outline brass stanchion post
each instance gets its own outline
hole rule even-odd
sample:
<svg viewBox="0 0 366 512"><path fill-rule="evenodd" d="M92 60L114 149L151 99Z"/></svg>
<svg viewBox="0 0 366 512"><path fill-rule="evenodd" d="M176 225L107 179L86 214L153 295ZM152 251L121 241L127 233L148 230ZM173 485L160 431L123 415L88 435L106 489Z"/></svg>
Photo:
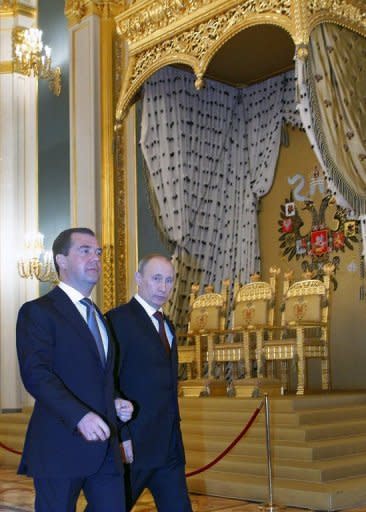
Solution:
<svg viewBox="0 0 366 512"><path fill-rule="evenodd" d="M265 419L266 441L267 469L268 487L268 503L260 506L259 508L261 512L278 512L280 508L279 506L273 504L272 472L271 448L270 433L270 423L269 408L269 404L268 393L264 394L265 410Z"/></svg>

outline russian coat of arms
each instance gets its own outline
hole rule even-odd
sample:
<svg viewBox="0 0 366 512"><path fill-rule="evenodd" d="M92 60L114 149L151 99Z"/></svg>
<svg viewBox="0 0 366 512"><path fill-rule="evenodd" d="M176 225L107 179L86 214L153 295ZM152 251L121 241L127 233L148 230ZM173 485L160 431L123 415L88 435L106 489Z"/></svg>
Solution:
<svg viewBox="0 0 366 512"><path fill-rule="evenodd" d="M310 183L314 192L316 184L319 201L314 200L315 193L305 196L299 193L299 187L292 189L289 196L281 206L279 225L279 239L281 252L289 261L294 258L301 261L302 271L311 271L314 277L321 279L323 275L323 265L332 262L337 270L340 262L340 255L348 249L353 251L354 243L358 243L358 221L354 219L350 210L337 204L334 194L325 190L325 181L316 166ZM293 178L289 178L289 183L295 183L296 178L299 182L302 176L298 175ZM333 283L336 288L337 283L333 275Z"/></svg>

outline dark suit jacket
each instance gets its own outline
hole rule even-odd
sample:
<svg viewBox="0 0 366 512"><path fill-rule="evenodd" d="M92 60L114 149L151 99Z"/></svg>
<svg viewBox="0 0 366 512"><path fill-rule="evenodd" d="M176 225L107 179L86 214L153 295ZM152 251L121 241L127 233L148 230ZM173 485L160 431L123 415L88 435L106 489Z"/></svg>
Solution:
<svg viewBox="0 0 366 512"><path fill-rule="evenodd" d="M117 421L114 404L114 381L113 377L114 357L113 343L109 342L107 362L104 369L101 363L95 341L86 323L69 297L58 286L45 296L24 304L19 312L17 324L17 348L21 374L25 387L36 400L28 428L19 472L37 477L77 477L90 475L97 472L105 457L109 442L88 442L81 436L76 427L81 418L90 411L97 413L105 420L111 429L111 441L117 468L123 472L117 436Z"/></svg>
<svg viewBox="0 0 366 512"><path fill-rule="evenodd" d="M177 380L178 362L176 340L173 340L170 358L166 351L158 333L149 317L141 305L134 298L128 303L107 312L107 318L114 336L118 343L120 355L119 383L121 389L128 399L134 402L136 413L133 420L128 423L134 451L134 464L135 468L148 469L163 466L167 460L173 438L177 441L177 457L184 461L184 452L179 424L180 420L177 393ZM170 328L174 334L173 326L169 324Z"/></svg>

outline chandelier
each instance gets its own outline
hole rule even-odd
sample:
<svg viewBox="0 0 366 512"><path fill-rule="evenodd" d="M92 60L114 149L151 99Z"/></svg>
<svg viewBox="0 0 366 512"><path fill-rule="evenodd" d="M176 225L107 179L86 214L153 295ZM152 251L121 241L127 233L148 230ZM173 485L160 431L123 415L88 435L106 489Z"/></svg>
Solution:
<svg viewBox="0 0 366 512"><path fill-rule="evenodd" d="M34 77L48 80L51 91L58 97L61 92L61 72L60 67L52 68L51 49L48 45L44 46L42 40L42 31L36 28L24 29L17 28L15 32L15 41L14 50L15 58L14 63L15 71L27 76L34 76Z"/></svg>
<svg viewBox="0 0 366 512"><path fill-rule="evenodd" d="M17 265L20 277L33 279L35 278L42 282L58 283L58 276L54 266L52 251L44 251L44 234L37 232L39 233L30 233L26 235L24 252L18 259Z"/></svg>

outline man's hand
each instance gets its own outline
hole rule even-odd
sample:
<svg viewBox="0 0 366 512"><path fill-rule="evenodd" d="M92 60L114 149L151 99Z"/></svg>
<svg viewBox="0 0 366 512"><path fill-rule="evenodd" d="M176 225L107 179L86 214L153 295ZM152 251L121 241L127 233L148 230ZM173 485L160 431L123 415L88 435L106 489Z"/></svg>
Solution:
<svg viewBox="0 0 366 512"><path fill-rule="evenodd" d="M124 463L128 463L129 464L133 462L133 451L131 439L123 442L121 447L122 459Z"/></svg>
<svg viewBox="0 0 366 512"><path fill-rule="evenodd" d="M115 404L116 412L118 417L121 421L126 422L130 420L132 416L133 410L133 406L131 402L127 400L125 400L121 398L117 398L116 400L115 398Z"/></svg>
<svg viewBox="0 0 366 512"><path fill-rule="evenodd" d="M110 436L110 430L108 426L102 419L102 418L93 412L89 412L81 419L77 425L79 431L87 441L103 441L107 440Z"/></svg>

